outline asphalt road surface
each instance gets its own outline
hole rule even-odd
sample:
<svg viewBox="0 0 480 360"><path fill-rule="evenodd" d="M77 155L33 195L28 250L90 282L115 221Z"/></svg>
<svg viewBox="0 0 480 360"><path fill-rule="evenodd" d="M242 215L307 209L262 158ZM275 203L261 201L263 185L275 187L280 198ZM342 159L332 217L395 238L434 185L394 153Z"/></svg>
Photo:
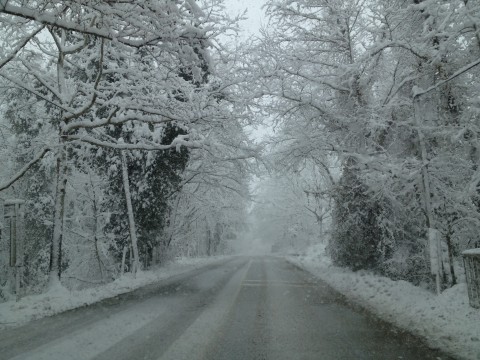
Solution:
<svg viewBox="0 0 480 360"><path fill-rule="evenodd" d="M432 350L419 340L373 317L361 309L350 304L339 294L322 282L282 259L273 257L237 257L220 264L208 266L91 306L32 322L22 327L0 332L0 359L59 360L82 359L129 359L179 360L212 359L272 359L276 360L315 359L416 359L452 359L437 351Z"/></svg>

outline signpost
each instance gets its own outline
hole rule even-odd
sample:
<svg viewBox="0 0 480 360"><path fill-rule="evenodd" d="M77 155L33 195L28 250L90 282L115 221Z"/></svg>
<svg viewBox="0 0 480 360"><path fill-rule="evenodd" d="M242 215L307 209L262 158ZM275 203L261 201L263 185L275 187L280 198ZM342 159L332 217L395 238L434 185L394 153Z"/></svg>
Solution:
<svg viewBox="0 0 480 360"><path fill-rule="evenodd" d="M19 199L7 200L0 199L0 240L6 242L9 253L9 266L14 271L11 271L10 284L16 295L17 301L21 298L21 285L24 266L23 260L24 256L24 201Z"/></svg>

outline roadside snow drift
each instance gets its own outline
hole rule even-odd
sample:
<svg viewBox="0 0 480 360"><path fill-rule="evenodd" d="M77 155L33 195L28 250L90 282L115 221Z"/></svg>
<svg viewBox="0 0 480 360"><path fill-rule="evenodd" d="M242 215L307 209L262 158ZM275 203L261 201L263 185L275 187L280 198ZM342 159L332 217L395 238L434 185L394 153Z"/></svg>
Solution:
<svg viewBox="0 0 480 360"><path fill-rule="evenodd" d="M289 256L288 260L315 275L352 300L366 308L381 318L426 339L431 347L441 349L458 357L464 359L480 360L480 311L469 306L466 284L462 283L446 290L438 296L404 281L394 281L388 278L374 275L364 271L354 272L333 266L327 256L323 245L318 245L308 250L308 255L297 257Z"/></svg>
<svg viewBox="0 0 480 360"><path fill-rule="evenodd" d="M95 303L104 299L113 297L168 278L177 275L211 264L221 262L226 257L215 257L213 258L197 258L179 259L175 262L155 270L147 271L140 271L135 278L129 273L111 283L106 284L98 287L86 289L78 291L71 291L62 287L55 288L46 293L38 295L27 296L23 298L18 302L12 301L0 303L0 330L6 328L19 326L33 320L52 315L76 308Z"/></svg>

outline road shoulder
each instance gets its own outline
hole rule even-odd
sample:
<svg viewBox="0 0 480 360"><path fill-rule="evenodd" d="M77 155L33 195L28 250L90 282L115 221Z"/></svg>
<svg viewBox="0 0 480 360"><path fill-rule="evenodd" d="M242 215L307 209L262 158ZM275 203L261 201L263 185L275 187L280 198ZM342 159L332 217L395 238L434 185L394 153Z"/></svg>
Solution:
<svg viewBox="0 0 480 360"><path fill-rule="evenodd" d="M446 290L441 296L437 296L427 291L404 281L395 281L363 271L355 272L333 266L322 253L315 256L286 256L288 261L322 280L352 301L381 319L424 339L433 348L439 349L460 359L480 360L480 311L469 307L463 283L454 288Z"/></svg>
<svg viewBox="0 0 480 360"><path fill-rule="evenodd" d="M0 303L0 330L6 330L24 325L30 321L58 314L78 308L94 304L101 301L135 291L142 288L180 276L186 275L193 271L203 268L222 264L234 258L227 256L201 258L181 259L154 270L142 271L135 278L129 273L112 282L99 286L77 291L70 291L65 288L55 289L42 294L26 296L19 301L12 301Z"/></svg>

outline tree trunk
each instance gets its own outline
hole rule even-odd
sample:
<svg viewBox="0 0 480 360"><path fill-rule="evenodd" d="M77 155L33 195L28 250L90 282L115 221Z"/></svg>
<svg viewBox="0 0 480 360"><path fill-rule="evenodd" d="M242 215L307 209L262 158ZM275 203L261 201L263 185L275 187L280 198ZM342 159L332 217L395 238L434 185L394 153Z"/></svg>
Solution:
<svg viewBox="0 0 480 360"><path fill-rule="evenodd" d="M426 146L424 136L420 126L421 124L419 118L420 114L419 103L419 98L414 98L414 116L420 150L422 171L421 171L424 201L424 208L429 245L433 242L436 247L437 261L435 272L436 292L438 296L441 292L441 263L442 259L440 237L433 235L439 233L434 227L434 221L431 203L431 196L430 181L428 169L428 159Z"/></svg>
<svg viewBox="0 0 480 360"><path fill-rule="evenodd" d="M66 150L62 139L57 154L57 163L56 170L57 174L56 181L56 189L54 215L54 221L53 236L51 246L51 253L49 273L49 287L51 288L60 285L62 257L62 247L64 224L65 201L67 177L67 165Z"/></svg>
<svg viewBox="0 0 480 360"><path fill-rule="evenodd" d="M67 158L63 131L60 130L59 145L56 156L56 171L57 175L56 180L55 205L54 212L54 223L53 236L51 246L51 253L49 275L49 287L53 288L60 285L62 258L62 246L64 226L65 201L67 177ZM61 32L61 46L57 44L59 53L57 63L57 82L59 94L63 95L66 88L64 66L65 55L62 48L65 44L66 34L63 29ZM60 125L60 129L66 124L62 120Z"/></svg>
<svg viewBox="0 0 480 360"><path fill-rule="evenodd" d="M454 266L453 249L452 236L453 232L452 229L452 225L451 222L448 226L446 237L447 248L449 260L450 269L451 277L451 286L457 285L457 281Z"/></svg>
<svg viewBox="0 0 480 360"><path fill-rule="evenodd" d="M126 256L128 249L128 247L126 246L124 246L122 255L121 270L121 275L123 276L125 270Z"/></svg>
<svg viewBox="0 0 480 360"><path fill-rule="evenodd" d="M139 268L139 260L138 243L136 233L135 223L133 209L129 184L127 162L125 152L121 150L122 164L122 175L125 195L126 199L127 207L130 236L132 245L133 257L133 261L132 272L135 276Z"/></svg>
<svg viewBox="0 0 480 360"><path fill-rule="evenodd" d="M94 185L92 180L90 176L92 191L92 195L93 199L92 200L93 204L92 205L94 225L93 228L94 243L95 249L95 254L99 269L100 275L103 283L107 279L104 272L103 265L101 260L99 247L98 244L98 235L97 237L98 229L98 217L97 200Z"/></svg>

